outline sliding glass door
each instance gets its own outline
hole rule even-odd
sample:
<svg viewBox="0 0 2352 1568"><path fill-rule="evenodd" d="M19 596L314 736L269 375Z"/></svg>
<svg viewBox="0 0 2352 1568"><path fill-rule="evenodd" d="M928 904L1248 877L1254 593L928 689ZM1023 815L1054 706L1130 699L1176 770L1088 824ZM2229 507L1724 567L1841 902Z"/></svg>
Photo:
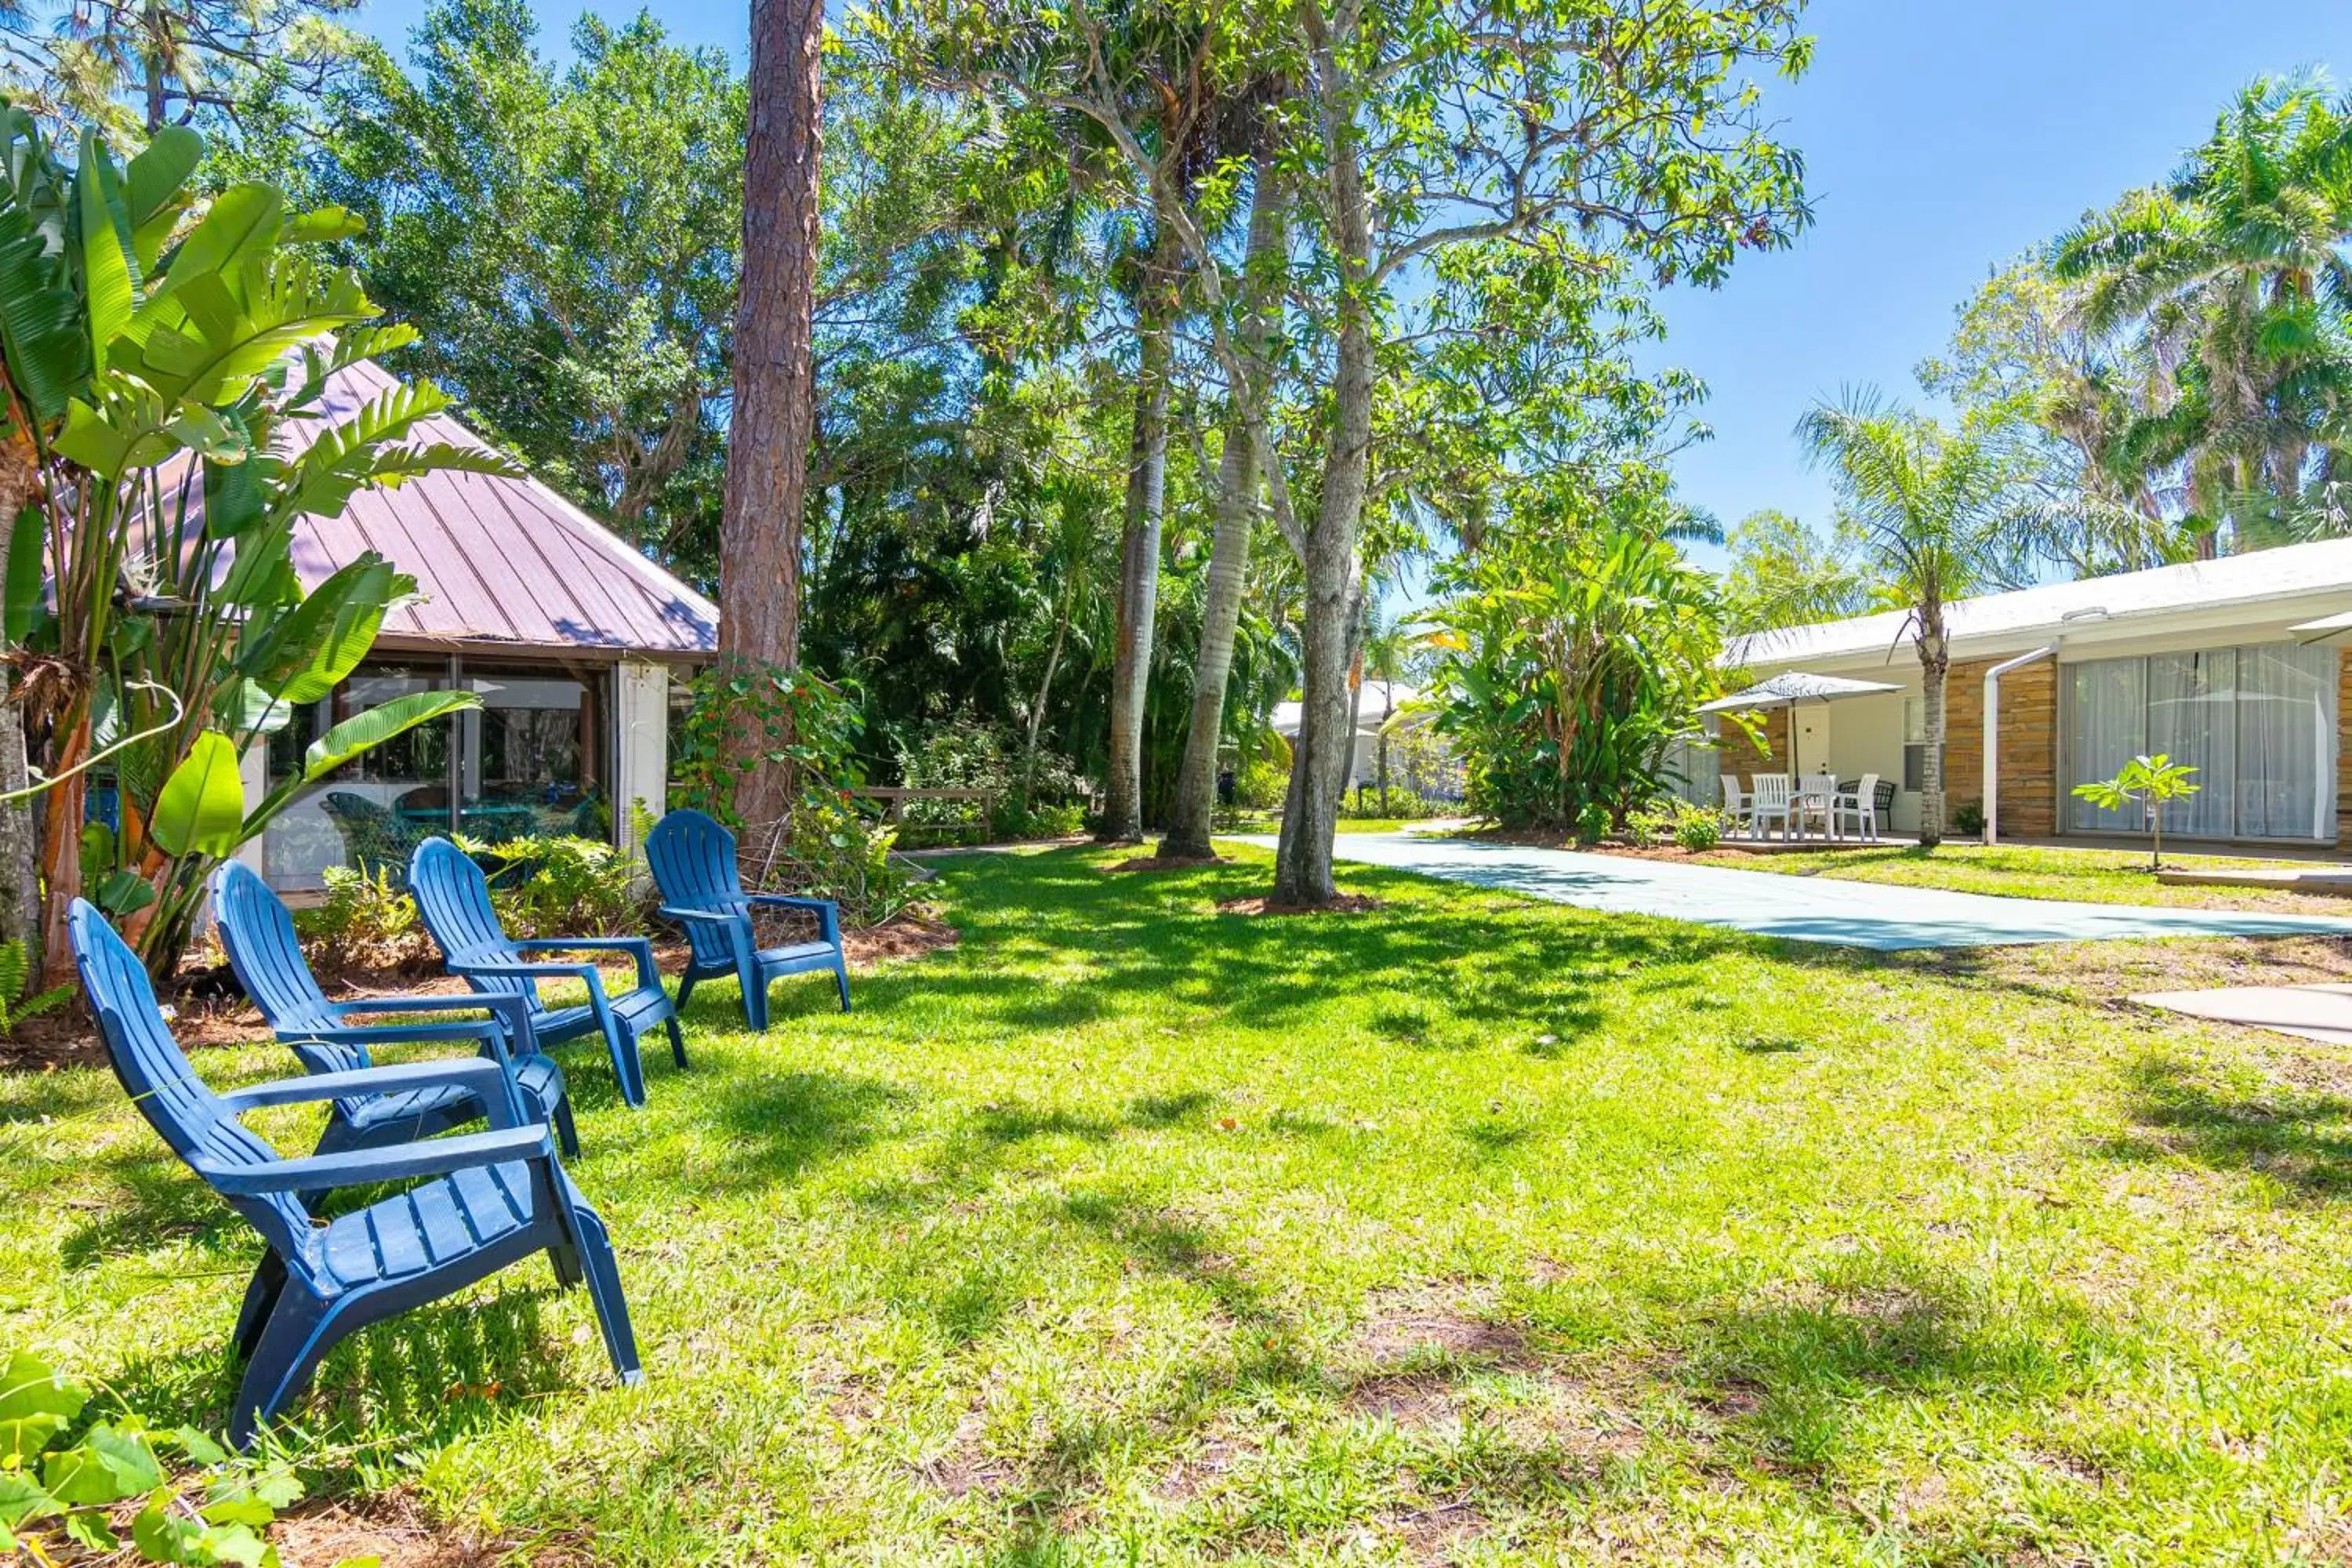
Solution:
<svg viewBox="0 0 2352 1568"><path fill-rule="evenodd" d="M2274 644L2075 663L2063 686L2067 830L2081 832L2137 832L2145 826L2137 809L2106 810L2070 794L2072 784L2112 777L2134 755L2158 752L2196 769L2200 792L2165 807L2164 831L2189 837L2333 840L2336 654L2325 647Z"/></svg>

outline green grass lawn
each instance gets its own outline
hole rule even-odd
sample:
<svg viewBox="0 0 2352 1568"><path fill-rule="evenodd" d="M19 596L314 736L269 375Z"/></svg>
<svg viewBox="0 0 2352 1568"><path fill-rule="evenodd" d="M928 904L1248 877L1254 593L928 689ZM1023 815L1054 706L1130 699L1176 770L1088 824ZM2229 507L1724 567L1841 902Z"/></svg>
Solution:
<svg viewBox="0 0 2352 1568"><path fill-rule="evenodd" d="M2252 888L2182 886L2162 883L2150 874L2145 848L2116 850L1948 842L1931 850L1913 846L1748 854L1729 845L1696 858L1747 869L1937 888L2008 896L2183 907L2259 908L2336 915L2352 912L2352 899ZM2311 868L2314 863L2166 853L2167 868Z"/></svg>
<svg viewBox="0 0 2352 1568"><path fill-rule="evenodd" d="M568 1052L587 1149L573 1173L611 1221L650 1377L640 1389L611 1385L586 1304L534 1261L454 1305L372 1329L330 1359L298 1436L329 1486L405 1489L433 1516L506 1542L618 1563L2239 1563L2342 1560L2352 1542L2352 1067L2323 1047L2149 1017L2020 984L1990 955L1875 958L1567 909L1353 868L1346 883L1389 901L1378 914L1299 918L1217 916L1216 901L1264 890L1266 857L1195 873L1105 876L1116 852L1082 850L950 861L940 886L962 946L857 978L857 1013L830 1012L820 978L779 988L780 1024L763 1039L736 1031L729 987L697 995L688 1071L651 1054L651 1109L624 1110L597 1054ZM163 1422L217 1421L229 1385L218 1356L257 1244L171 1160L99 1069L0 1078L0 1342L54 1352ZM291 1058L261 1047L204 1057L219 1079L281 1073Z"/></svg>

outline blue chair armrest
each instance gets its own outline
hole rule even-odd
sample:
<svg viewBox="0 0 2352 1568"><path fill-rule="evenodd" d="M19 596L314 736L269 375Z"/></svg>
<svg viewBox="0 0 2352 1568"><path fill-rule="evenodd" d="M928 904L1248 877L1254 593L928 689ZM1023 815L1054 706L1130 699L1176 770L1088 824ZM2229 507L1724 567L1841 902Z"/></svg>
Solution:
<svg viewBox="0 0 2352 1568"><path fill-rule="evenodd" d="M356 1044L472 1040L483 1044L487 1054L504 1060L508 1045L522 1054L535 1054L538 1047L530 1021L531 1009L525 998L517 995L474 993L457 995L397 995L358 998L335 1005L341 1013L364 1011L480 1012L489 1016L484 1019L461 1023L350 1026L340 1031L311 1031L325 1038Z"/></svg>
<svg viewBox="0 0 2352 1568"><path fill-rule="evenodd" d="M258 1107L299 1103L457 1084L473 1089L481 1097L494 1129L524 1124L510 1073L503 1064L478 1057L432 1060L281 1079L229 1091L220 1097L234 1115Z"/></svg>
<svg viewBox="0 0 2352 1568"><path fill-rule="evenodd" d="M748 896L752 903L803 910L817 914L825 938L837 945L839 942L838 904L835 900L803 896L761 893Z"/></svg>
<svg viewBox="0 0 2352 1568"><path fill-rule="evenodd" d="M495 1020L484 1019L454 1022L289 1027L279 1037L288 1043L316 1040L332 1043L360 1045L452 1042L474 1042L503 1037L504 1031Z"/></svg>
<svg viewBox="0 0 2352 1568"><path fill-rule="evenodd" d="M517 953L534 952L621 952L630 953L635 960L639 984L648 986L658 984L658 973L650 939L639 937L535 939L513 942L512 947Z"/></svg>
<svg viewBox="0 0 2352 1568"><path fill-rule="evenodd" d="M657 911L663 917L681 921L697 921L712 924L732 925L744 918L737 912L697 909L669 905L661 905Z"/></svg>
<svg viewBox="0 0 2352 1568"><path fill-rule="evenodd" d="M492 1000L477 994L463 994L395 995L359 997L332 1004L341 1012L384 1012L497 1011Z"/></svg>
<svg viewBox="0 0 2352 1568"><path fill-rule="evenodd" d="M288 1159L259 1165L222 1166L199 1157L191 1163L206 1182L227 1195L256 1195L274 1193L315 1191L447 1173L519 1160L554 1159L548 1128L535 1125L334 1154Z"/></svg>

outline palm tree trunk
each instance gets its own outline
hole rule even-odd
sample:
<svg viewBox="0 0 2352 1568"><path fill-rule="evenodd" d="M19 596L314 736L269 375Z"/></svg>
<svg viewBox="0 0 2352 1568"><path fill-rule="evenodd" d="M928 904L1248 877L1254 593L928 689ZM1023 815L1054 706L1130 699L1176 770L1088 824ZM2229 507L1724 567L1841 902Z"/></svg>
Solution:
<svg viewBox="0 0 2352 1568"><path fill-rule="evenodd" d="M813 336L814 286L818 253L821 75L824 11L821 0L752 0L741 272L734 342L734 383L721 532L719 654L723 659L786 668L798 664L803 495L814 423ZM772 757L772 744L748 725L737 741L748 770L738 787L738 809L745 824L780 823L791 800L790 769Z"/></svg>
<svg viewBox="0 0 2352 1568"><path fill-rule="evenodd" d="M1353 739L1347 730L1348 675L1363 600L1359 531L1369 489L1375 348L1367 285L1371 272L1370 199L1353 110L1358 86L1349 75L1360 26L1360 8L1342 3L1330 24L1349 35L1335 41L1318 5L1300 9L1315 71L1321 80L1327 218L1339 276L1332 417L1314 527L1304 542L1302 710L1293 777L1277 846L1274 903L1300 907L1329 904L1338 898L1332 870L1338 798Z"/></svg>
<svg viewBox="0 0 2352 1568"><path fill-rule="evenodd" d="M1140 842L1143 834L1141 763L1143 726L1153 645L1165 486L1170 334L1175 308L1171 229L1161 225L1138 305L1139 363L1129 459L1112 682L1112 706L1105 813L1097 840L1121 844Z"/></svg>
<svg viewBox="0 0 2352 1568"><path fill-rule="evenodd" d="M1259 501L1260 473L1257 437L1263 420L1267 312L1261 306L1258 281L1286 243L1282 205L1286 194L1270 158L1257 163L1244 277L1252 291L1241 334L1249 355L1229 395L1234 405L1213 486L1216 521L1208 571L1192 715L1169 824L1159 853L1163 857L1206 858L1213 853L1211 837L1224 707Z"/></svg>
<svg viewBox="0 0 2352 1568"><path fill-rule="evenodd" d="M1019 800L1021 813L1025 819L1031 805L1039 741L1040 726L1068 632L1075 589L1071 583L1066 583L1060 599L1055 627L1037 693L1027 720ZM1066 569L1075 574L1077 566L1073 562Z"/></svg>
<svg viewBox="0 0 2352 1568"><path fill-rule="evenodd" d="M1919 628L1917 647L1922 665L1925 742L1922 773L1920 845L1932 848L1940 843L1945 826L1945 795L1943 764L1946 732L1946 686L1950 650L1939 596L1928 595L1918 607Z"/></svg>

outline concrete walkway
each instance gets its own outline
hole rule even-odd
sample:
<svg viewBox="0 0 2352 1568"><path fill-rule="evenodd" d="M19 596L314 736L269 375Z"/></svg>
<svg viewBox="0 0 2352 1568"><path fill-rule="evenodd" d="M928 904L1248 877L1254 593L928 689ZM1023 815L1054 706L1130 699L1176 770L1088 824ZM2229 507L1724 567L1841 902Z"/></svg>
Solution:
<svg viewBox="0 0 2352 1568"><path fill-rule="evenodd" d="M2155 937L2319 935L2352 938L2352 919L2021 899L1673 862L1400 834L1340 835L1335 851L1341 860L1409 871L1598 910L1660 916L1787 939L1890 951Z"/></svg>

